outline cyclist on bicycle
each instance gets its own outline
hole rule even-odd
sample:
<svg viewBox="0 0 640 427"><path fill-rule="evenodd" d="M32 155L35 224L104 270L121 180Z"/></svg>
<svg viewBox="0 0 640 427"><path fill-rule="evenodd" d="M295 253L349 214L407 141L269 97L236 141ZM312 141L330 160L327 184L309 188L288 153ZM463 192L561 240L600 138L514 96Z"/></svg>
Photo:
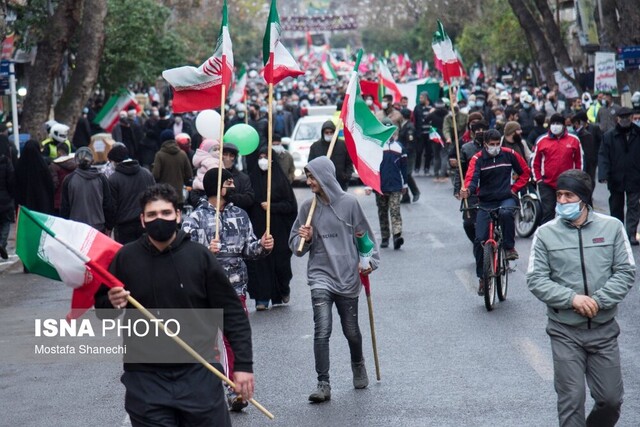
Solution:
<svg viewBox="0 0 640 427"><path fill-rule="evenodd" d="M473 194L478 196L479 206L484 209L516 207L516 193L525 186L529 179L530 170L525 160L512 149L501 147L501 133L495 130L489 130L484 133L484 148L472 157L465 177L464 185L460 191L460 197L467 198ZM480 209L477 214L476 225L476 245L474 245L474 254L476 261L476 273L479 280L478 294L483 296L484 290L483 265L483 253L480 245L488 238L490 215L488 211ZM503 232L503 243L507 260L514 260L519 257L515 247L514 209L500 209L500 221ZM512 183L512 175L514 171L518 176L517 182Z"/></svg>

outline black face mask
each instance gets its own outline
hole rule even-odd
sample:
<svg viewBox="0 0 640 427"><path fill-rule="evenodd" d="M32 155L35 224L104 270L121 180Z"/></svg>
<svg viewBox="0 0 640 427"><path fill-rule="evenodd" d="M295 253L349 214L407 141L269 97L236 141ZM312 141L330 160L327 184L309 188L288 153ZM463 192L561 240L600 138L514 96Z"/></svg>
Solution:
<svg viewBox="0 0 640 427"><path fill-rule="evenodd" d="M159 218L148 222L144 221L145 228L149 237L158 242L165 242L172 238L177 229L177 223L176 219L170 220L166 220Z"/></svg>
<svg viewBox="0 0 640 427"><path fill-rule="evenodd" d="M484 131L480 130L475 132L474 137L475 142L476 142L479 144L483 144Z"/></svg>

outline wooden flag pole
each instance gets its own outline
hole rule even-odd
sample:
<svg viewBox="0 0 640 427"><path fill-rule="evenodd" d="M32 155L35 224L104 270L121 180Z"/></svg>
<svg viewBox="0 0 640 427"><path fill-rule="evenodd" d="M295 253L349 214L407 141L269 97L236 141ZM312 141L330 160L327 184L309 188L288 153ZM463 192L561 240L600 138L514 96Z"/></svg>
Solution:
<svg viewBox="0 0 640 427"><path fill-rule="evenodd" d="M339 135L339 131L342 126L342 121L339 117L336 124L336 129L333 136L327 152L327 157L330 159L331 156ZM317 196L315 196L312 201L305 225L307 227L311 225L311 221L317 204ZM301 253L303 249L305 240L301 238L298 248L298 253Z"/></svg>
<svg viewBox="0 0 640 427"><path fill-rule="evenodd" d="M360 274L361 281L364 287L367 300L369 317L373 350L375 367L376 373L376 377L377 381L381 380L380 366L379 361L377 347L377 343L374 318L372 297L371 296L370 283L369 276Z"/></svg>
<svg viewBox="0 0 640 427"><path fill-rule="evenodd" d="M226 93L226 86L222 83L221 94L221 106L220 125L219 148L219 157L218 176L217 185L216 208L215 222L216 226L215 239L219 241L220 239L220 225L221 217L220 212L222 181L222 174L224 166L223 163L223 148L224 126Z"/></svg>
<svg viewBox="0 0 640 427"><path fill-rule="evenodd" d="M450 107L452 115L452 119L454 134L454 142L456 150L457 167L461 183L461 187L464 187L464 178L461 165L460 158L460 148L458 142L458 134L456 120L456 115L454 106L452 86L453 85L449 84L449 93ZM468 209L468 203L467 199L463 199L463 202L465 209ZM466 211L467 218L470 218L470 212Z"/></svg>
<svg viewBox="0 0 640 427"><path fill-rule="evenodd" d="M265 233L268 237L270 235L271 213L271 194L272 172L272 149L273 113L273 83L269 83L268 102L268 145L267 156L268 160L267 181L267 194L266 225L266 229Z"/></svg>

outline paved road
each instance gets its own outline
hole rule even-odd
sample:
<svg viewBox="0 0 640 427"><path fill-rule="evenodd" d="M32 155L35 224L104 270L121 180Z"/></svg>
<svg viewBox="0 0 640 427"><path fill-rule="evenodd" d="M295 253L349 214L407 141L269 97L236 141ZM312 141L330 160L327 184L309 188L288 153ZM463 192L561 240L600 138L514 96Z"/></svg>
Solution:
<svg viewBox="0 0 640 427"><path fill-rule="evenodd" d="M338 328L334 328L331 350L332 401L318 406L307 403L307 397L315 385L312 345L313 326L309 292L305 280L306 258L293 260L292 300L289 306L258 313L251 307L257 386L256 399L275 414L276 420L270 423L256 410L250 407L242 414L231 414L235 426L400 426L548 426L557 425L550 345L544 330L546 322L544 306L527 291L524 279L531 239L516 240L521 257L510 279L509 299L489 314L477 294L471 246L463 233L457 202L451 196L450 184L435 184L430 178L417 178L424 195L417 204L403 205L405 245L400 251L382 250L382 267L371 276L382 380L375 382L366 300L360 301L361 324L371 385L366 391L352 389L347 344ZM124 389L119 382L119 365L39 365L15 363L0 365L0 399L10 411L4 412L0 425L41 426L128 425L123 406ZM620 339L626 397L619 426L640 426L640 342L638 289L634 289L621 307L618 318L622 331ZM6 272L0 279L3 292L0 307L58 308L63 315L68 305L69 291L55 282L15 272ZM354 189L376 230L378 226L374 198L363 195L360 187ZM596 192L596 208L606 209L606 196L601 188ZM309 196L308 189L296 189L299 201ZM0 319L6 325L6 312L0 309ZM0 345L10 345L3 333Z"/></svg>

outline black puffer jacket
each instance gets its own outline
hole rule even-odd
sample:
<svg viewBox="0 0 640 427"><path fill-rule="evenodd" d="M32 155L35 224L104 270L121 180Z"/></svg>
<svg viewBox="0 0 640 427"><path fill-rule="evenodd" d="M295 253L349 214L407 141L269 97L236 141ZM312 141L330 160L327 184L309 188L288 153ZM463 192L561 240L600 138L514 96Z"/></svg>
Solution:
<svg viewBox="0 0 640 427"><path fill-rule="evenodd" d="M114 221L114 225L118 225L133 221L138 220L141 213L140 202L139 203L140 196L147 188L155 183L153 176L147 169L141 168L138 161L129 159L116 165L115 172L109 177L109 181L115 213Z"/></svg>
<svg viewBox="0 0 640 427"><path fill-rule="evenodd" d="M344 140L338 139L333 150L330 160L333 162L336 170L336 177L341 186L342 186L350 180L354 170L352 161L347 150ZM325 129L332 129L335 133L336 127L331 120L324 122L322 126L320 139L312 144L310 148L308 159L309 162L314 159L321 156L326 156L329 148L330 142L324 141L323 136Z"/></svg>

